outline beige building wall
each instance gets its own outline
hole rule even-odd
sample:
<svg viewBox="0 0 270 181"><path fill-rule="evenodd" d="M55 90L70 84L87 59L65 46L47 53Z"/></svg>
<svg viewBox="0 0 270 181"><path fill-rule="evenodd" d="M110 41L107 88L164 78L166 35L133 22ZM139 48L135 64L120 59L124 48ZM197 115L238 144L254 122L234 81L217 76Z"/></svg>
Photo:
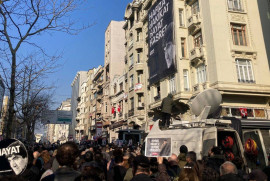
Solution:
<svg viewBox="0 0 270 181"><path fill-rule="evenodd" d="M103 113L103 118L105 121L111 121L111 111L112 107L109 96L113 94L113 91L110 86L111 82L113 79L115 75L122 75L124 71L124 65L125 49L124 45L125 39L125 33L123 29L124 21L111 21L107 28L105 32L105 47L104 68L104 81L103 90L104 88L103 95L103 106L105 109Z"/></svg>
<svg viewBox="0 0 270 181"><path fill-rule="evenodd" d="M136 108L137 94L132 88L130 81L130 76L134 75L135 83L137 78L136 75L137 70L130 63L130 55L140 48L136 47L134 39L138 30L143 30L141 35L143 44L141 50L144 63L143 73L146 84L143 91L149 109L146 113L154 113L161 104L161 100L169 94L173 92L175 101L187 102L193 96L209 88L214 88L219 90L223 97L222 107L223 105L222 115L227 116L235 116L241 118L239 114L239 108L244 107L248 109L250 113L250 119L268 119L267 109L269 109L270 83L270 74L263 33L257 0L239 0L240 7L229 7L228 0L210 1L212 0L192 0L184 1L174 0L174 14L177 72L173 75L167 77L152 85L148 85L148 76L149 74L147 66L148 46L148 30L147 13L156 0L149 0L145 1L135 1L127 6L125 14L127 21L124 27L126 31L126 72L128 100L127 105L130 111L131 107L130 98L134 97ZM240 43L239 26L244 37L244 43ZM134 118L135 116L129 116L129 120L139 121ZM232 33L231 32L237 32L236 40ZM146 121L150 120L154 117L147 117ZM196 37L200 37L201 41L197 41Z"/></svg>

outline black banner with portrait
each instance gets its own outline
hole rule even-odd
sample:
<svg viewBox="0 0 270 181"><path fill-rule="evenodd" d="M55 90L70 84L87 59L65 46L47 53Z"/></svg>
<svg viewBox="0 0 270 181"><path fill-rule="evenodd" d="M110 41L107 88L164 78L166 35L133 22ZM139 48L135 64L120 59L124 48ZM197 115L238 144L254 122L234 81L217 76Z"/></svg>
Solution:
<svg viewBox="0 0 270 181"><path fill-rule="evenodd" d="M157 3L152 6L148 13L148 35L149 57L148 63L149 71L149 80L150 84L155 83L161 79L175 73L176 69L175 58L175 52L174 33L173 10L173 0L158 0Z"/></svg>

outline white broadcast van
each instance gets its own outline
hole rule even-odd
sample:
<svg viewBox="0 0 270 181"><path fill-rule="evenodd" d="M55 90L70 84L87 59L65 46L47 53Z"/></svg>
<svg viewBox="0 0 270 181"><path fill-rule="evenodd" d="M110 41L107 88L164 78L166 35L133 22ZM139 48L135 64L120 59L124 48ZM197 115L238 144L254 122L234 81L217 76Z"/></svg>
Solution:
<svg viewBox="0 0 270 181"><path fill-rule="evenodd" d="M231 152L234 158L240 156L243 160L246 168L264 168L268 163L267 155L260 130L256 130L244 131L242 135L239 135L238 131L232 128L233 120L211 119L206 119L209 114L213 113L220 104L222 98L219 92L215 89L208 89L200 94L190 101L189 105L192 112L196 117L190 121L174 121L168 129L159 129L159 121L155 122L150 132L145 139L146 144L145 149L146 156L153 156L154 154L151 155L151 150L157 151L157 147L155 143L150 142L155 139L168 140L170 141L171 150L170 154L174 153L178 155L180 146L182 145L186 145L189 151L193 151L197 154L197 159L202 159L204 156L208 156L208 151L214 146L218 146L222 147L224 153ZM249 139L253 139L256 145L257 154L254 156L247 154L244 145ZM223 140L228 136L233 139L231 147L227 148L222 144ZM162 156L157 154L154 156Z"/></svg>

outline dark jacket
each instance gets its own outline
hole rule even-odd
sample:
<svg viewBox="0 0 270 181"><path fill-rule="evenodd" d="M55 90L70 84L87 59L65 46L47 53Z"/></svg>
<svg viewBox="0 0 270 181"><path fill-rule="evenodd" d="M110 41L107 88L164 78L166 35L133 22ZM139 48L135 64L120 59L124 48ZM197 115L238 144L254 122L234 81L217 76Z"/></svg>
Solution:
<svg viewBox="0 0 270 181"><path fill-rule="evenodd" d="M184 168L184 166L185 166L187 162L186 161L186 154L184 153L180 153L178 157L179 163L178 164L180 168Z"/></svg>
<svg viewBox="0 0 270 181"><path fill-rule="evenodd" d="M109 171L107 177L107 181L123 181L126 173L126 169L122 166L120 166L116 165L115 167L110 170Z"/></svg>
<svg viewBox="0 0 270 181"><path fill-rule="evenodd" d="M67 167L63 166L65 167L62 167L56 170L54 174L48 176L42 179L42 181L73 181L78 177L80 176L80 172L78 172L71 168Z"/></svg>
<svg viewBox="0 0 270 181"><path fill-rule="evenodd" d="M40 172L38 168L37 167L33 165L34 166L30 166L32 167L26 169L21 176L23 178L28 181L35 181L40 179L39 172Z"/></svg>
<svg viewBox="0 0 270 181"><path fill-rule="evenodd" d="M167 172L166 167L164 164L159 164L158 167L159 174L158 177L157 176L155 180L158 181L170 181L170 178Z"/></svg>
<svg viewBox="0 0 270 181"><path fill-rule="evenodd" d="M174 105L173 101L173 97L170 93L167 97L162 100L161 107L161 112L171 114L173 105Z"/></svg>
<svg viewBox="0 0 270 181"><path fill-rule="evenodd" d="M132 179L131 181L154 181L150 178L151 177L145 174L137 174L139 175L135 175Z"/></svg>
<svg viewBox="0 0 270 181"><path fill-rule="evenodd" d="M219 177L219 181L242 181L244 180L237 175L235 174L225 174L227 175L223 175Z"/></svg>
<svg viewBox="0 0 270 181"><path fill-rule="evenodd" d="M169 176L171 179L172 180L177 177L179 176L180 172L180 167L179 167L177 162L175 161L170 161L168 165L167 172Z"/></svg>
<svg viewBox="0 0 270 181"><path fill-rule="evenodd" d="M216 172L220 174L220 166L224 163L225 159L224 161L224 156L222 155L215 155L210 157L209 157L207 162L206 165L206 166L211 168L215 170Z"/></svg>

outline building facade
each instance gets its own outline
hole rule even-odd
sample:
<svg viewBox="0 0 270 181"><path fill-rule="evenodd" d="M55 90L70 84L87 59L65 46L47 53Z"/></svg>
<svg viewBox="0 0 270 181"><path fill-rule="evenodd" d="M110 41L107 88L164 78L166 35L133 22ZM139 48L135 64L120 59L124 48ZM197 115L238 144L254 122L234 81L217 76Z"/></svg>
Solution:
<svg viewBox="0 0 270 181"><path fill-rule="evenodd" d="M78 103L80 102L81 98L81 87L82 83L86 81L87 79L87 71L79 71L76 75L71 85L72 89L71 98L71 103L72 119L72 123L70 126L69 137L74 139L76 138L75 129L76 126L79 121L78 116L78 111L80 111L78 108Z"/></svg>
<svg viewBox="0 0 270 181"><path fill-rule="evenodd" d="M125 64L124 65L125 49L124 45L125 41L125 33L123 29L124 21L111 21L108 26L105 32L105 50L104 65L104 69L103 102L103 111L102 109L104 123L103 126L103 137L107 136L112 137L108 135L116 132L110 128L109 125L114 124L116 120L113 112L115 104L111 102L111 98L114 94L114 82L116 77L120 77L124 74L124 70Z"/></svg>
<svg viewBox="0 0 270 181"><path fill-rule="evenodd" d="M147 26L144 21L144 12L143 1L134 1L127 6L125 14L126 23L123 27L125 30L125 36L126 40L125 45L126 52L125 61L125 92L127 96L124 107L126 107L125 113L128 118L128 125L131 125L131 130L135 126L140 127L144 131L147 118L146 96L148 91L147 86L147 55L146 38L145 34L147 30Z"/></svg>
<svg viewBox="0 0 270 181"><path fill-rule="evenodd" d="M221 116L233 116L241 119L244 128L263 128L266 134L270 127L269 122L270 80L269 63L266 50L264 31L264 26L260 24L260 18L259 5L257 0L222 0L218 1L202 0L167 0L161 1L149 0L139 1L137 0L127 6L125 16L127 21L124 27L126 31L126 71L128 99L127 104L129 108L128 115L129 119L142 126L144 121L148 122L152 117L143 118L142 115L147 115L139 112L139 104L140 100L145 100L148 110L142 110L148 113L156 111L161 105L161 101L170 93L173 93L175 102L182 102L186 103L192 97L209 88L217 89L222 95L222 107ZM172 9L173 15L173 35L172 35L175 51L175 57L174 62L176 67L176 71L152 83L149 82L150 75L149 58L152 54L149 52L150 34L149 29L152 25L148 22L152 17L154 11L153 7L159 6L164 6L163 12L166 13L166 3L173 3ZM143 74L141 94L135 90L135 86L139 81L139 74ZM241 107L247 110L247 119L242 119ZM136 66L138 61L143 64Z"/></svg>

